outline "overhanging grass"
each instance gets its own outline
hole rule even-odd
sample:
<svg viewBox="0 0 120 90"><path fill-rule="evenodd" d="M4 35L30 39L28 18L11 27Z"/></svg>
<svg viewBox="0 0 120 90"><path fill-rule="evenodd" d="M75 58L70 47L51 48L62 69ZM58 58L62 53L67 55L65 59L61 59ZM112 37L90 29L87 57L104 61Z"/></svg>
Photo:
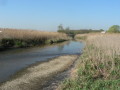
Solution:
<svg viewBox="0 0 120 90"><path fill-rule="evenodd" d="M65 34L60 33L56 32L46 32L34 30L24 30L8 29L0 29L2 32L0 34L0 49L2 48L6 48L21 47L25 47L38 45L45 44L49 44L61 42L67 40L69 40L69 37Z"/></svg>

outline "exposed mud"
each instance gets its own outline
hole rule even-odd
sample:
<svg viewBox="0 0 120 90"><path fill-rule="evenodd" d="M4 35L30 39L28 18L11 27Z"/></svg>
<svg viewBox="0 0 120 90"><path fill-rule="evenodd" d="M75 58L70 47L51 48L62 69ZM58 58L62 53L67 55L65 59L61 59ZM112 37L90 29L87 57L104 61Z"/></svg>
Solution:
<svg viewBox="0 0 120 90"><path fill-rule="evenodd" d="M75 67L75 63L76 63L79 57L79 54L76 59L70 67L69 67L64 71L60 73L53 77L44 84L39 90L56 90L61 82L70 77L71 70Z"/></svg>
<svg viewBox="0 0 120 90"><path fill-rule="evenodd" d="M47 62L42 63L38 64L35 66L28 68L25 70L24 71L24 75L22 75L4 83L0 86L0 90L52 90L56 89L56 88L62 80L63 80L67 77L69 77L70 69L75 66L74 65L75 62L78 57L77 55L69 55L65 56L61 56L53 59ZM25 72L26 70L26 74Z"/></svg>

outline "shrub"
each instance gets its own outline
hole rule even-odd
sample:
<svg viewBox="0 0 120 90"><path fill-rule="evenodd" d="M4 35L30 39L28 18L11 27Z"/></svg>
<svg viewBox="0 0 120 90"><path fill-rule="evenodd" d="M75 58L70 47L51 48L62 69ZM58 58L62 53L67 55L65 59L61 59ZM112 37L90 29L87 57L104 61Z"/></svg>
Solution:
<svg viewBox="0 0 120 90"><path fill-rule="evenodd" d="M112 33L119 33L120 31L120 26L118 25L115 25L111 26L107 32Z"/></svg>

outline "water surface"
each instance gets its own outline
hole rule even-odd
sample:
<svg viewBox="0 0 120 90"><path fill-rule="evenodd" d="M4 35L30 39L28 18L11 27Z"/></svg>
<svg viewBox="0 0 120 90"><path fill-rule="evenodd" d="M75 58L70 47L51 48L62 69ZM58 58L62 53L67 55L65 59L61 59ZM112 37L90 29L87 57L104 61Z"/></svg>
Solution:
<svg viewBox="0 0 120 90"><path fill-rule="evenodd" d="M67 55L78 54L82 53L82 50L84 46L84 44L80 42L72 41L68 41L70 42L66 42L58 44L46 46L41 47L25 48L27 49L21 48L23 49L18 49L6 51L0 52L0 82L2 82L9 79L9 77L15 73L16 72L28 66L37 62L41 62L49 60L51 58L52 58L63 55Z"/></svg>

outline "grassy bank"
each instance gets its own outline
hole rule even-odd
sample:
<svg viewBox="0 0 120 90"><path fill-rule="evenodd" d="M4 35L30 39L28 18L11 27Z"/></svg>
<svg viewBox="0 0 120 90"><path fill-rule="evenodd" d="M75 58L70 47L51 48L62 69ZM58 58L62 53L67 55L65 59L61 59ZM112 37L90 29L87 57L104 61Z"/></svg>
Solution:
<svg viewBox="0 0 120 90"><path fill-rule="evenodd" d="M46 83L47 79L48 80L53 76L54 76L59 73L69 68L77 58L79 56L75 55L69 55L65 56L61 56L53 59L47 62L45 62L38 64L34 66L29 67L22 72L21 71L18 75L18 77L16 77L11 80L6 82L1 85L0 86L0 90L41 90L41 86L45 84L43 83Z"/></svg>
<svg viewBox="0 0 120 90"><path fill-rule="evenodd" d="M80 56L80 58L76 67L74 70L76 72L72 72L71 76L73 76L69 79L64 81L58 89L59 90L120 90L120 34L98 34L96 35L88 35L87 38L86 42L86 46L85 48L82 56Z"/></svg>
<svg viewBox="0 0 120 90"><path fill-rule="evenodd" d="M87 39L87 35L89 34L77 34L75 37L75 39L83 40L83 41Z"/></svg>
<svg viewBox="0 0 120 90"><path fill-rule="evenodd" d="M54 32L47 32L32 30L24 30L8 29L0 29L0 31L3 31L1 32L0 33L0 46L1 50L3 48L20 47L26 47L38 45L44 44L48 44L61 42L69 39L67 35L65 34Z"/></svg>

